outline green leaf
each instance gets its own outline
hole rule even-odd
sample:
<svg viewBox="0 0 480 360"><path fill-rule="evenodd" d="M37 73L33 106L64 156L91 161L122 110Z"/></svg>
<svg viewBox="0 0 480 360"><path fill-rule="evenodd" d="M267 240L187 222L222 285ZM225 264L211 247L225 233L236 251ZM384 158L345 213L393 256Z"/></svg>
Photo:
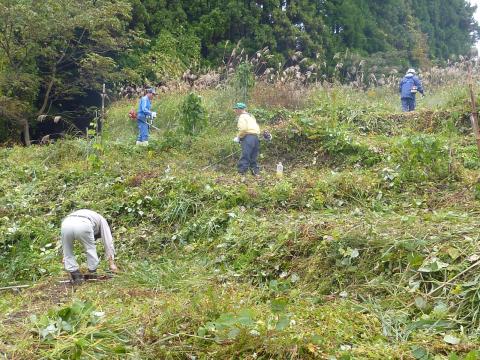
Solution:
<svg viewBox="0 0 480 360"><path fill-rule="evenodd" d="M447 335L443 338L444 342L445 342L452 345L458 345L461 341L460 339L452 335Z"/></svg>
<svg viewBox="0 0 480 360"><path fill-rule="evenodd" d="M470 352L465 356L464 360L478 360L480 357L480 352L476 350L474 350Z"/></svg>
<svg viewBox="0 0 480 360"><path fill-rule="evenodd" d="M407 259L410 265L414 267L419 266L423 263L424 259L424 258L421 254L415 253L410 253L407 257Z"/></svg>
<svg viewBox="0 0 480 360"><path fill-rule="evenodd" d="M424 310L427 309L428 305L427 301L423 298L423 297L419 296L415 298L415 303L416 307L420 310Z"/></svg>
<svg viewBox="0 0 480 360"><path fill-rule="evenodd" d="M312 336L310 341L315 345L322 345L323 343L323 337L319 335L316 334Z"/></svg>
<svg viewBox="0 0 480 360"><path fill-rule="evenodd" d="M420 272L426 272L424 273L436 272L448 267L450 265L437 259L433 260L434 261L424 263L424 265L417 270Z"/></svg>
<svg viewBox="0 0 480 360"><path fill-rule="evenodd" d="M288 300L284 299L275 299L271 301L271 309L273 313L277 313L277 314L285 311L288 303Z"/></svg>
<svg viewBox="0 0 480 360"><path fill-rule="evenodd" d="M277 323L275 328L280 331L286 329L290 324L290 319L288 315L280 315L280 316Z"/></svg>
<svg viewBox="0 0 480 360"><path fill-rule="evenodd" d="M413 331L421 329L434 330L439 331L451 329L455 328L455 323L451 322L452 321L440 320L434 320L431 319L427 320L419 320L411 323L407 327L409 331Z"/></svg>
<svg viewBox="0 0 480 360"><path fill-rule="evenodd" d="M237 319L238 324L248 326L254 324L253 316L253 312L251 310L247 309L241 311Z"/></svg>
<svg viewBox="0 0 480 360"><path fill-rule="evenodd" d="M235 339L240 333L240 329L236 328L238 327L235 327L231 328L227 335L228 338L231 339Z"/></svg>
<svg viewBox="0 0 480 360"><path fill-rule="evenodd" d="M448 314L448 307L445 303L441 302L435 306L433 310L433 314L438 318L440 318Z"/></svg>
<svg viewBox="0 0 480 360"><path fill-rule="evenodd" d="M353 258L357 258L359 256L359 252L358 249L352 249L351 252L350 256L353 260Z"/></svg>
<svg viewBox="0 0 480 360"><path fill-rule="evenodd" d="M223 315L222 313L215 323L222 325L233 325L236 323L236 319L234 315L230 313L224 313Z"/></svg>
<svg viewBox="0 0 480 360"><path fill-rule="evenodd" d="M418 360L427 360L428 358L428 351L424 348L419 346L415 346L411 348L412 354L413 357Z"/></svg>
<svg viewBox="0 0 480 360"><path fill-rule="evenodd" d="M203 327L199 327L197 331L197 335L201 337L205 337L207 333L207 329L206 329Z"/></svg>
<svg viewBox="0 0 480 360"><path fill-rule="evenodd" d="M447 250L447 254L451 257L452 260L455 260L460 257L461 253L457 248L453 247L449 247Z"/></svg>

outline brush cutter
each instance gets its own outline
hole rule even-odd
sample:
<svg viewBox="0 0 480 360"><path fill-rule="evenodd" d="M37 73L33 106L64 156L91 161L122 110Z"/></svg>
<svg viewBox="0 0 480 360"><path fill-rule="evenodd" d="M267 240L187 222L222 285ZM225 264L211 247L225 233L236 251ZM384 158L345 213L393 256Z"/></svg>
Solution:
<svg viewBox="0 0 480 360"><path fill-rule="evenodd" d="M147 125L152 128L158 131L160 131L160 129L154 125L153 126L153 121L156 116L147 116L146 121L147 119ZM155 113L154 113L155 115L157 114Z"/></svg>
<svg viewBox="0 0 480 360"><path fill-rule="evenodd" d="M203 168L202 171L206 170L214 166L219 164L235 155L240 153L241 151L242 150L237 150L218 161ZM273 138L271 134L268 130L264 130L262 134L259 138L259 139L267 142L271 142ZM240 143L240 140L237 141L237 136L234 140L234 142Z"/></svg>

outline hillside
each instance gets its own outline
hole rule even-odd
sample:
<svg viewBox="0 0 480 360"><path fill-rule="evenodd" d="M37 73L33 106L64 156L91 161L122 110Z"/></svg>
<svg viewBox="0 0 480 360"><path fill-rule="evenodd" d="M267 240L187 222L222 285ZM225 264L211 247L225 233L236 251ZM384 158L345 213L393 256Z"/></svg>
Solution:
<svg viewBox="0 0 480 360"><path fill-rule="evenodd" d="M159 116L160 131L153 131L149 147L135 147L136 125L125 116L134 102L122 101L109 107L103 138L70 138L45 146L4 148L0 150L0 286L23 284L31 286L13 291L0 291L0 356L11 359L479 359L480 298L478 229L480 221L477 148L470 130L467 96L462 83L432 87L416 113L399 114L397 94L385 88L362 91L340 85L292 90L256 86L250 105L261 126L274 134L272 142L262 142L262 178L243 183L235 171L237 145L231 141L236 131L230 89L206 90L200 95L208 115L208 126L194 138L179 132L179 109L186 93L161 94L154 104ZM58 252L59 224L64 216L78 208L91 208L103 214L112 225L121 273L107 281L89 282L75 288L61 281L66 278ZM273 169L280 160L285 165L285 176L277 178Z"/></svg>

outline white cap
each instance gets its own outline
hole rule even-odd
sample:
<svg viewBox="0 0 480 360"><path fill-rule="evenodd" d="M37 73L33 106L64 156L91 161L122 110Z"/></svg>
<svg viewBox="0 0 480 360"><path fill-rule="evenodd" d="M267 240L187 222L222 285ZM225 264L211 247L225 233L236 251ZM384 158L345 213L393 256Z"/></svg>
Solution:
<svg viewBox="0 0 480 360"><path fill-rule="evenodd" d="M407 70L407 74L411 73L412 74L416 74L416 73L415 69L411 68Z"/></svg>

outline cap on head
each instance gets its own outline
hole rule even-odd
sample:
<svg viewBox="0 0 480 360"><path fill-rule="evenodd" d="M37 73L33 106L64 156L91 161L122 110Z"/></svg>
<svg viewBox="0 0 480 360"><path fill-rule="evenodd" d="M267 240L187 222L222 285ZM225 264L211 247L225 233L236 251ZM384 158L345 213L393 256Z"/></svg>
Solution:
<svg viewBox="0 0 480 360"><path fill-rule="evenodd" d="M411 68L407 70L407 74L411 74L415 75L416 73L415 69Z"/></svg>
<svg viewBox="0 0 480 360"><path fill-rule="evenodd" d="M245 103L240 102L236 103L233 107L233 109L245 109L247 107Z"/></svg>
<svg viewBox="0 0 480 360"><path fill-rule="evenodd" d="M152 93L150 94L156 95L156 93L155 88L149 88L147 91L147 93Z"/></svg>

